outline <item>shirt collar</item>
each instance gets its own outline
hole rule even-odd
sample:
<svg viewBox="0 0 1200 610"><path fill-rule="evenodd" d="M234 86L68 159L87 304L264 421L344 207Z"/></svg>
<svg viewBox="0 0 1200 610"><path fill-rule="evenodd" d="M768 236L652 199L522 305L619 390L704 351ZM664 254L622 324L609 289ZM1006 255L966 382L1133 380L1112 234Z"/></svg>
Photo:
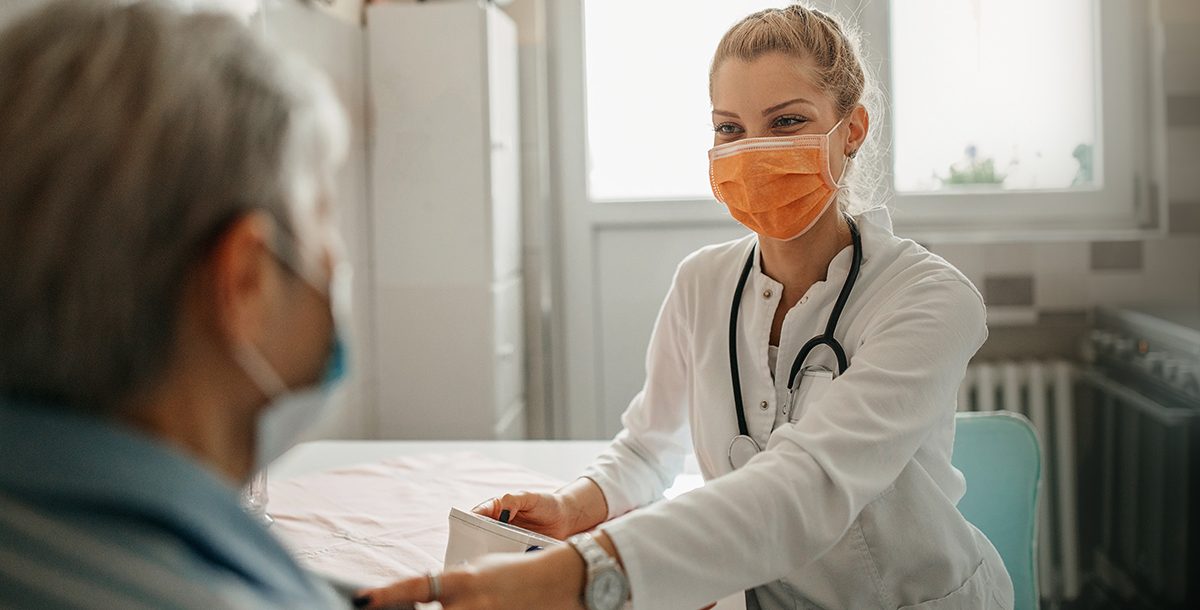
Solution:
<svg viewBox="0 0 1200 610"><path fill-rule="evenodd" d="M4 447L5 459L0 461L0 488L41 506L66 507L86 518L89 513L127 515L163 526L205 558L236 572L257 585L284 595L311 590L311 581L270 533L241 509L237 489L169 445L104 418L83 414L58 406L23 403L0 399L0 447Z"/></svg>

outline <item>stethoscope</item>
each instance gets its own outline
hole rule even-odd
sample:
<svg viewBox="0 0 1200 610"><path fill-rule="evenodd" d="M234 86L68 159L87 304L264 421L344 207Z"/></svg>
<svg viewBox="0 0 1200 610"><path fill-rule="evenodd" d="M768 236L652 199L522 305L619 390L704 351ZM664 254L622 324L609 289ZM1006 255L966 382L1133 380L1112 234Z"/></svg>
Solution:
<svg viewBox="0 0 1200 610"><path fill-rule="evenodd" d="M860 272L863 254L860 233L853 219L847 216L853 244L853 256L850 270L828 319L824 333L813 337L803 346L793 361L788 379L789 399L790 404L798 388L794 384L798 375L804 368L804 363L813 350L820 346L826 346L835 354L839 375L843 374L849 365L846 353L842 345L834 336L841 315ZM760 445L749 435L741 389L737 350L737 335L740 304L745 286L752 270L757 248L753 246L740 275L732 301L729 328L729 353L732 387L735 403L739 435L733 438L729 446L730 465L735 469L740 468L761 451Z"/></svg>

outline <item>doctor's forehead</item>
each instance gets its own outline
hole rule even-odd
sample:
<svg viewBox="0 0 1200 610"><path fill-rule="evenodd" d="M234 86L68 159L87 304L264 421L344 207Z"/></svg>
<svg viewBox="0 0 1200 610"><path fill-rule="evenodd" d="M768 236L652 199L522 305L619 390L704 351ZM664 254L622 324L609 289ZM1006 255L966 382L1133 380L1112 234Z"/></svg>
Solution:
<svg viewBox="0 0 1200 610"><path fill-rule="evenodd" d="M771 53L749 60L733 57L722 61L713 74L712 103L714 110L731 111L740 115L752 113L751 117L746 118L761 117L762 112L789 100L801 100L788 108L799 110L807 107L809 112L827 111L832 108L832 99L822 91L814 65L811 59L778 53Z"/></svg>

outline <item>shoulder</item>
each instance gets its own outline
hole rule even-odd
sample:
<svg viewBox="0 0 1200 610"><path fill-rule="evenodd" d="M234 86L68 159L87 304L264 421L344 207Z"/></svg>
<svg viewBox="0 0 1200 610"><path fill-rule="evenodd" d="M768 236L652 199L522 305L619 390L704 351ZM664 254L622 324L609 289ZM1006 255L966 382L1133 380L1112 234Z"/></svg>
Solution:
<svg viewBox="0 0 1200 610"><path fill-rule="evenodd" d="M705 246L691 253L678 264L674 281L676 285L709 285L714 278L724 278L730 276L731 270L741 269L756 238L751 234L734 240Z"/></svg>
<svg viewBox="0 0 1200 610"><path fill-rule="evenodd" d="M966 308L980 312L984 312L984 300L976 286L958 269L943 258L911 240L900 239L893 257L885 265L892 268L891 276L889 292L894 300L924 300L930 304L954 308Z"/></svg>
<svg viewBox="0 0 1200 610"><path fill-rule="evenodd" d="M108 515L44 506L0 492L0 551L12 558L0 571L0 578L17 586L0 593L0 606L39 607L49 605L60 607L176 607L185 608L220 607L223 597L211 587L211 575L188 578L189 568L194 575L197 554L179 546L156 545L148 547L145 535L148 529L122 520L114 524Z"/></svg>
<svg viewBox="0 0 1200 610"><path fill-rule="evenodd" d="M752 234L741 238L721 243L705 246L691 253L677 265L665 306L685 319L694 319L701 304L710 300L713 294L733 293L738 277L738 273L745 263L756 237Z"/></svg>
<svg viewBox="0 0 1200 610"><path fill-rule="evenodd" d="M986 311L983 297L973 283L958 269L943 258L914 241L896 236L887 230L875 230L871 236L876 243L870 255L870 280L877 305L873 318L877 321L894 320L897 314L922 315L940 318L943 322L959 327L968 334L985 333Z"/></svg>

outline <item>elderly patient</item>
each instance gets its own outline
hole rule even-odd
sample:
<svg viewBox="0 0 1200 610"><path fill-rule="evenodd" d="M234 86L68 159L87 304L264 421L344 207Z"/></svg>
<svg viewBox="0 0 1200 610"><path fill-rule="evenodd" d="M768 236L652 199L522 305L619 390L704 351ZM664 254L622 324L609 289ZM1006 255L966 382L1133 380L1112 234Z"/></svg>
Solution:
<svg viewBox="0 0 1200 610"><path fill-rule="evenodd" d="M332 590L297 566L277 541L239 506L238 489L259 466L281 453L318 410L329 384L340 375L340 344L335 324L334 269L343 269L333 224L329 185L345 149L344 118L326 83L314 72L265 48L242 24L223 16L178 13L156 3L59 2L24 16L0 36L0 396L0 607L177 608L307 608L339 605Z"/></svg>

